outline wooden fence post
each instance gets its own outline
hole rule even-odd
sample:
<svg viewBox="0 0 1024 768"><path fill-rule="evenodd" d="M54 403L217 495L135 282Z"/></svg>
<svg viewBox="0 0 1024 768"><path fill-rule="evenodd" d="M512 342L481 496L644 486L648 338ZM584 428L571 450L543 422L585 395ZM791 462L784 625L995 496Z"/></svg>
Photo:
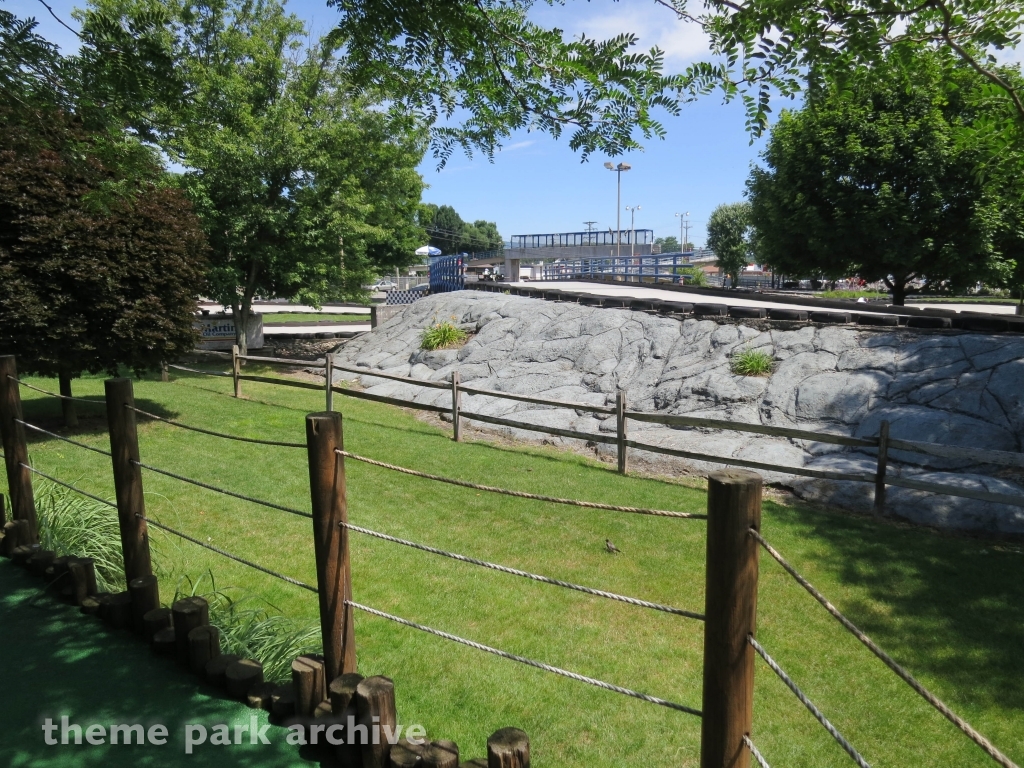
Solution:
<svg viewBox="0 0 1024 768"><path fill-rule="evenodd" d="M880 422L879 435L878 458L875 482L874 505L874 511L875 515L884 513L886 500L886 478L888 458L888 448L890 423L887 419Z"/></svg>
<svg viewBox="0 0 1024 768"><path fill-rule="evenodd" d="M458 370L452 372L451 390L452 400L453 436L454 441L459 442L461 439L461 392L459 386L460 378Z"/></svg>
<svg viewBox="0 0 1024 768"><path fill-rule="evenodd" d="M617 439L618 461L618 472L621 474L626 474L628 470L628 460L626 440L627 440L627 424L625 415L626 407L626 393L620 389L616 393L616 417Z"/></svg>
<svg viewBox="0 0 1024 768"><path fill-rule="evenodd" d="M38 530L30 472L27 468L28 462L27 446L24 428L20 421L23 417L16 365L16 358L12 355L0 356L0 433L5 461L9 492L11 499L11 520L26 520L28 528L28 540L20 543L26 545L38 542Z"/></svg>
<svg viewBox="0 0 1024 768"><path fill-rule="evenodd" d="M327 682L333 681L338 675L356 672L356 655L354 633L353 608L345 602L352 599L348 529L340 525L347 522L347 507L344 459L334 451L343 448L342 414L336 412L307 414L306 429L313 521L314 544L322 634Z"/></svg>
<svg viewBox="0 0 1024 768"><path fill-rule="evenodd" d="M758 543L749 533L749 529L760 530L761 516L762 478L747 470L729 469L709 474L706 561L706 594L704 643L701 768L749 768L751 756L742 739L751 731L754 675L754 651L747 638L755 633L758 575Z"/></svg>
<svg viewBox="0 0 1024 768"><path fill-rule="evenodd" d="M145 509L141 468L136 462L140 461L132 381L126 378L105 380L106 405L119 524L127 589L134 579L152 575L147 523L144 519Z"/></svg>
<svg viewBox="0 0 1024 768"><path fill-rule="evenodd" d="M333 353L328 353L326 357L325 384L326 411L330 412L333 411L333 377L334 357Z"/></svg>
<svg viewBox="0 0 1024 768"><path fill-rule="evenodd" d="M70 428L78 428L78 422L75 403L72 399L66 399L72 397L72 377L70 368L65 364L61 363L58 378L59 388L59 392L62 397L61 402L62 411L65 427Z"/></svg>
<svg viewBox="0 0 1024 768"><path fill-rule="evenodd" d="M238 345L232 345L232 372L234 392L234 397L239 398L241 395L240 365L239 353L239 349Z"/></svg>

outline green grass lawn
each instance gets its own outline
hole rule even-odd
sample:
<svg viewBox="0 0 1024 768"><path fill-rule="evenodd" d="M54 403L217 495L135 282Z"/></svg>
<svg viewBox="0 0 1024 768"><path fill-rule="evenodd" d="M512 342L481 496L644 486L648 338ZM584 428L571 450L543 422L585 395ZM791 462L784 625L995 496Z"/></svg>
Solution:
<svg viewBox="0 0 1024 768"><path fill-rule="evenodd" d="M333 314L312 312L314 313L267 313L263 314L264 325L282 324L288 322L296 322L329 321L337 323L370 323L370 314Z"/></svg>
<svg viewBox="0 0 1024 768"><path fill-rule="evenodd" d="M1024 680L1019 663L1024 641L1024 558L1019 547L934 533L904 525L765 501L763 534L838 606L932 690L1018 762L1024 761ZM698 708L701 703L702 625L692 620L644 610L485 570L353 533L353 593L358 602L503 649ZM357 612L356 634L360 672L395 678L401 720L425 724L431 736L456 739L466 758L483 755L486 736L501 726L517 725L530 733L535 765L552 767L697 766L700 728L698 718L616 695L472 650ZM510 498L434 483L351 461L347 465L350 518L355 524L506 565L698 611L703 610L705 522L587 510ZM767 556L763 556L757 637L873 766L985 766L991 761L871 655ZM516 489L621 504L703 512L707 496L690 482L618 476L605 464L567 452L480 442L453 443L448 433L395 408L337 396L348 450L417 469ZM146 472L144 477L148 515L309 583L315 579L310 522ZM305 451L233 442L144 421L139 425L142 461L217 485L302 509L310 508ZM231 381L176 373L171 382L136 381L138 407L230 433L304 442L304 414L323 409L323 394L244 381L245 400L230 397ZM766 667L758 661L753 738L772 766L819 768L850 765L849 759ZM169 598L175 578L213 570L219 583L258 593L291 617L316 622L315 596L151 528L154 556ZM36 467L105 497L113 496L109 459L56 441L31 438L30 453ZM59 402L23 388L26 418L51 428L59 424ZM106 447L103 411L83 420L78 439ZM75 384L76 395L100 396L103 380L89 377ZM603 549L608 537L624 552L611 557ZM55 390L56 382L31 378L30 382Z"/></svg>

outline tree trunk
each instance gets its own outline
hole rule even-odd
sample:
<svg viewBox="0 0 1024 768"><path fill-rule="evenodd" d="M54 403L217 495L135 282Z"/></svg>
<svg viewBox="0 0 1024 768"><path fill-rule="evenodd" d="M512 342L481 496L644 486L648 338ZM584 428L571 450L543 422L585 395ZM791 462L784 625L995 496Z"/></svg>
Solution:
<svg viewBox="0 0 1024 768"><path fill-rule="evenodd" d="M67 364L62 363L59 367L58 379L59 381L59 392L65 398L70 398L72 395L72 372L70 368ZM69 399L61 399L63 418L64 416L65 427L73 429L78 427L78 420L74 401Z"/></svg>

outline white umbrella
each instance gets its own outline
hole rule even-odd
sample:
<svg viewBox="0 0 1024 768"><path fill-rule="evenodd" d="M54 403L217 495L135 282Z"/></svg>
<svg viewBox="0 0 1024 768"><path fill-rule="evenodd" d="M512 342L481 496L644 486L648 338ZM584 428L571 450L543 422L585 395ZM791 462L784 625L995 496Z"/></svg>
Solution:
<svg viewBox="0 0 1024 768"><path fill-rule="evenodd" d="M439 256L443 253L441 250L435 247L431 246L423 246L415 250L415 255L420 256Z"/></svg>

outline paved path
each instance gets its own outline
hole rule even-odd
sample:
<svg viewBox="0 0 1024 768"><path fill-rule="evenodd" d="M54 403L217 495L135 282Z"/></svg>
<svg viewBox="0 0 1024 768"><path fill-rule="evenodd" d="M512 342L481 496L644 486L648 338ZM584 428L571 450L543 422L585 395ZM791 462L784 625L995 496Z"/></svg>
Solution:
<svg viewBox="0 0 1024 768"><path fill-rule="evenodd" d="M249 726L254 715L259 728L267 723L266 714L219 696L166 658L156 657L142 641L125 631L111 630L96 619L41 594L43 581L5 560L0 562L0 765L27 768L172 767L273 766L286 768L315 765L320 759L303 759L297 747L286 744L287 730L273 725L264 733L271 745L250 745L247 733L242 733L243 744L227 746L203 745L195 747L191 756L185 753L185 723L199 723L210 729L217 723L234 724ZM85 726L141 723L146 729L155 724L165 724L169 732L166 745L109 744L75 743L46 745L42 726L47 716L59 724L63 714L73 723Z"/></svg>
<svg viewBox="0 0 1024 768"><path fill-rule="evenodd" d="M780 303L769 300L745 298L740 295L715 296L683 290L666 290L634 284L608 285L594 282L574 281L544 281L540 282L520 282L513 285L525 287L549 287L570 291L582 291L604 296L627 296L635 298L664 300L669 301L688 301L696 303L718 303L733 306L755 306L773 308L803 309L817 311L835 311L816 306L793 303ZM1014 314L1016 308L1012 305L967 303L962 304L946 303L923 304L913 303L906 308L931 308L992 314ZM871 303L873 307L887 306L877 303Z"/></svg>

